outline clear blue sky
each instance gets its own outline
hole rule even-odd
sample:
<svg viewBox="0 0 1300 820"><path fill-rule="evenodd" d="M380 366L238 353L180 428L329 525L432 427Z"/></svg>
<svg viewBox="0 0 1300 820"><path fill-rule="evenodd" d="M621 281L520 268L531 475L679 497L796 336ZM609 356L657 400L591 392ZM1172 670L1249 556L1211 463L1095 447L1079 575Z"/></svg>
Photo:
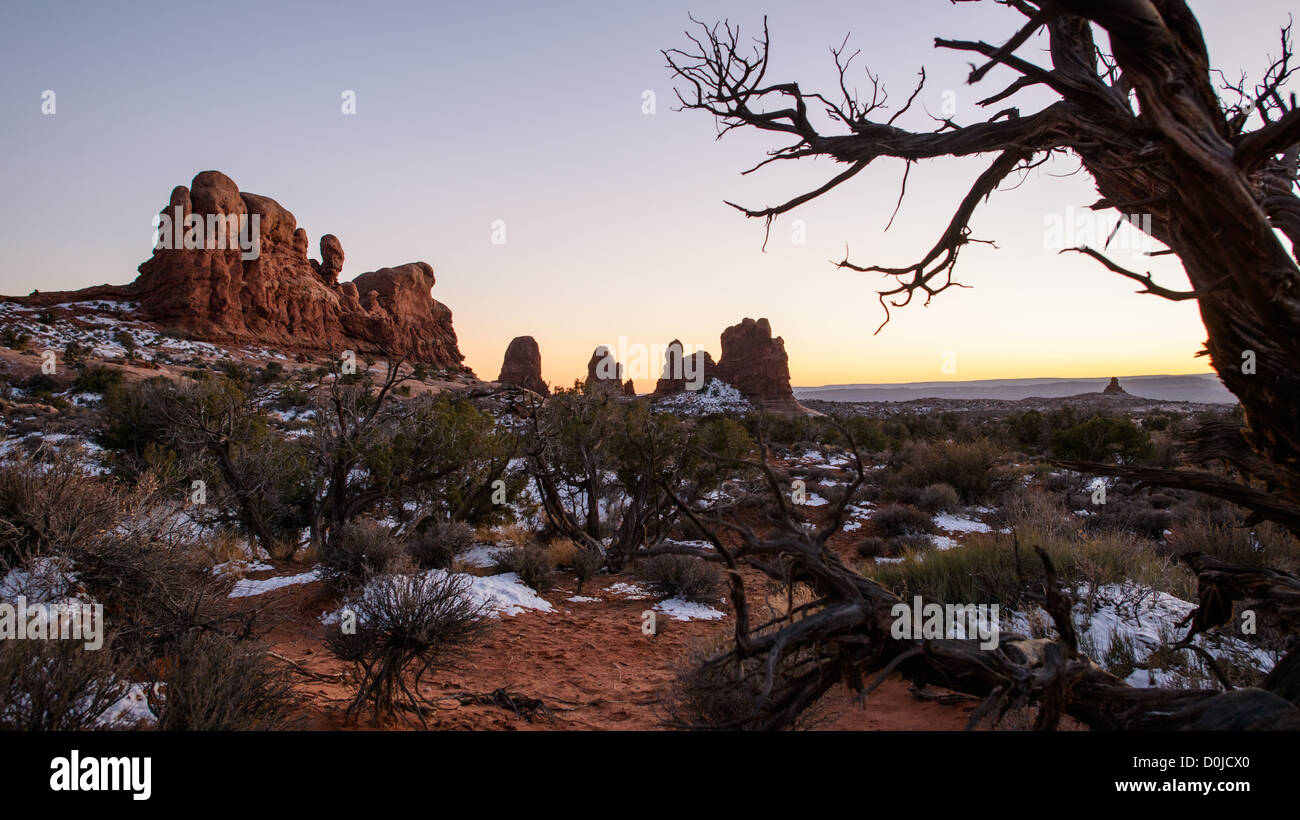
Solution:
<svg viewBox="0 0 1300 820"><path fill-rule="evenodd" d="M922 64L931 77L920 103L938 112L945 91L954 92L960 122L979 116L970 104L1006 75L969 90L964 58L932 49L934 35L1002 41L1019 26L1020 15L989 3L907 2L591 2L85 3L6 0L0 37L0 176L0 293L129 282L150 251L151 221L174 187L206 169L222 170L245 190L273 197L294 213L315 246L323 232L340 236L347 258L343 279L386 265L424 259L438 272L437 298L450 306L468 363L483 377L494 378L507 342L517 334L538 337L547 380L563 383L579 375L596 344L687 342L718 352L718 333L744 316L767 316L786 341L796 384L1202 371L1194 355L1205 335L1194 307L1132 294L1133 285L1083 259L1059 258L1043 247L1044 217L1095 200L1090 184L1066 163L1045 167L1018 189L997 194L975 220L976 236L998 239L998 247L966 250L960 278L976 286L904 311L877 337L876 277L838 273L828 262L849 244L858 261L907 264L928 248L984 160L933 162L913 169L904 207L889 234L881 233L896 199L902 165L887 162L793 216L806 222L807 243L791 243L790 218L776 224L767 253L760 252L763 229L722 204L723 199L766 205L818 184L837 170L827 163L799 163L743 178L738 175L778 144L760 134L734 133L718 143L706 115L671 111L671 79L659 49L683 44L688 11L704 21L728 16L755 34L766 11L773 37L772 77L829 90L835 79L827 48L850 32L861 64L881 75L894 101L905 99ZM1291 5L1279 0L1235 3L1192 2L1203 22L1217 68L1259 76ZM491 244L492 221L506 220L507 244ZM357 94L356 116L339 112L344 89ZM41 115L41 93L56 91L57 114ZM1185 282L1168 262L1153 268L1176 286ZM641 113L646 89L658 95L655 115ZM918 129L932 127L920 111L905 122ZM956 373L941 373L945 353L955 354Z"/></svg>

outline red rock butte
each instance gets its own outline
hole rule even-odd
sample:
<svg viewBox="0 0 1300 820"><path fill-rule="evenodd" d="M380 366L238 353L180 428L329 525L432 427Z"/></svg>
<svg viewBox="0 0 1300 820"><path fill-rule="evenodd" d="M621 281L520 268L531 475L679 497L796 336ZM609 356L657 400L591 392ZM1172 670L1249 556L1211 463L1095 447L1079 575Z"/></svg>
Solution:
<svg viewBox="0 0 1300 820"><path fill-rule="evenodd" d="M42 306L74 301L125 300L139 303L138 317L166 330L208 341L316 351L352 350L381 354L404 353L410 360L448 370L465 371L449 308L432 298L435 275L429 263L415 262L364 273L347 282L338 282L344 259L342 244L331 233L320 237L320 262L308 258L308 238L291 213L271 198L240 192L234 181L218 171L204 171L195 176L189 188L177 186L161 214L163 227L180 217L184 224L218 225L227 235L213 236L211 230L196 247L156 247L152 257L139 266L139 277L129 285L109 285L13 298L15 302ZM246 224L247 240L242 248L236 231Z"/></svg>

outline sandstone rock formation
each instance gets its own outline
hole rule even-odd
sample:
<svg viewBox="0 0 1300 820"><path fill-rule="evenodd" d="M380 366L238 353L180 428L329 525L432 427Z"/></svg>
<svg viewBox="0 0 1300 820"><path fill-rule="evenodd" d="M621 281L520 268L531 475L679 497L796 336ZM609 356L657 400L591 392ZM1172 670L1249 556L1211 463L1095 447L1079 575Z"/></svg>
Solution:
<svg viewBox="0 0 1300 820"><path fill-rule="evenodd" d="M804 409L793 398L787 356L782 337L772 337L771 325L766 318L755 319L745 318L739 324L726 328L721 335L721 355L717 363L715 373L717 378L737 388L747 399L767 409L796 411Z"/></svg>
<svg viewBox="0 0 1300 820"><path fill-rule="evenodd" d="M700 350L687 357L684 353L684 347L680 340L675 339L666 347L663 374L657 381L653 396L660 397L702 388L709 379L715 377L716 365L708 352Z"/></svg>
<svg viewBox="0 0 1300 820"><path fill-rule="evenodd" d="M530 336L518 336L510 342L505 353L501 370L497 382L525 388L543 395L549 395L548 387L541 377L541 366L540 351L536 340Z"/></svg>
<svg viewBox="0 0 1300 820"><path fill-rule="evenodd" d="M333 234L326 234L320 238L320 248L321 262L311 260L311 264L326 285L333 287L337 284L339 275L343 269L344 255L341 243Z"/></svg>
<svg viewBox="0 0 1300 820"><path fill-rule="evenodd" d="M375 353L404 352L412 360L443 369L464 370L449 308L433 299L434 271L427 263L417 262L363 274L351 282L337 283L345 259L340 241L328 233L320 239L321 262L308 259L308 237L290 212L270 198L240 191L231 178L213 170L198 173L189 187L177 186L160 218L159 243L151 258L139 266L140 276L129 286L106 286L28 297L20 301L43 304L90 299L119 299L139 302L139 317L167 330L218 343L250 343L269 347Z"/></svg>
<svg viewBox="0 0 1300 820"><path fill-rule="evenodd" d="M1112 377L1109 383L1102 392L1108 395L1128 395L1127 393L1120 385L1117 377Z"/></svg>
<svg viewBox="0 0 1300 820"><path fill-rule="evenodd" d="M617 362L612 351L607 347L602 345L595 349L589 362L587 368L586 384L588 388L596 387L614 390L626 394L627 390L631 383L623 384L623 366Z"/></svg>

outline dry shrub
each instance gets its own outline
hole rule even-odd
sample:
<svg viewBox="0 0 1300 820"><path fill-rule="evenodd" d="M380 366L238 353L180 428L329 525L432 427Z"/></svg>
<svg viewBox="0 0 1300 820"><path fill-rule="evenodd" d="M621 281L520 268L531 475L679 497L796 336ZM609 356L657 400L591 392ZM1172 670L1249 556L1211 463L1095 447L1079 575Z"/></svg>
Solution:
<svg viewBox="0 0 1300 820"><path fill-rule="evenodd" d="M714 600L722 580L721 572L714 564L697 557L685 555L663 554L640 559L635 566L635 576L657 594L688 600L707 602Z"/></svg>
<svg viewBox="0 0 1300 820"><path fill-rule="evenodd" d="M695 644L689 651L684 662L677 670L675 680L661 701L667 725L677 728L695 729L760 730L764 728L760 719L755 717L753 708L760 696L765 674L765 660L758 658L740 660L724 655L733 643L730 636L718 635ZM810 650L800 650L783 656L775 670L775 688L779 689L786 680L799 675L808 660L814 658ZM819 715L814 704L797 718L794 727L799 728L814 723Z"/></svg>
<svg viewBox="0 0 1300 820"><path fill-rule="evenodd" d="M208 632L193 631L176 642L173 653L158 664L162 669L161 686L146 686L147 702L160 730L187 731L220 731L284 729L296 702L287 670L273 662L264 648L255 643L234 640Z"/></svg>
<svg viewBox="0 0 1300 820"><path fill-rule="evenodd" d="M334 588L344 590L356 588L371 578L392 571L405 556L402 544L383 526L373 521L360 520L348 522L332 531L320 549L319 562L322 577Z"/></svg>
<svg viewBox="0 0 1300 820"><path fill-rule="evenodd" d="M933 441L908 444L896 457L897 468L896 482L921 487L941 483L952 486L966 504L980 503L991 498L1003 489L1009 476L994 468L1001 454L994 444L985 438L970 442Z"/></svg>
<svg viewBox="0 0 1300 820"><path fill-rule="evenodd" d="M578 581L576 593L581 594L582 588L586 581L595 576L603 566L605 561L605 555L599 547L591 545L583 545L577 547L570 567Z"/></svg>
<svg viewBox="0 0 1300 820"><path fill-rule="evenodd" d="M128 685L119 677L108 641L97 650L86 650L80 640L12 640L0 640L0 730L55 731L81 731L99 728L98 719L127 693Z"/></svg>
<svg viewBox="0 0 1300 820"><path fill-rule="evenodd" d="M543 545L531 544L530 545L510 547L498 551L493 554L497 572L514 572L522 582L539 592L543 592L550 588L554 580L555 566L552 562L550 550Z"/></svg>
<svg viewBox="0 0 1300 820"><path fill-rule="evenodd" d="M463 575L437 571L420 575L383 575L372 580L351 608L355 617L355 629L349 634L342 627L328 630L325 645L339 658L355 665L360 677L357 691L347 711L353 717L369 705L376 723L383 716L393 716L404 697L425 726L422 704L427 702L418 694L422 677L438 664L450 650L468 644L480 631L487 611L484 605L473 600L469 593L471 581Z"/></svg>
<svg viewBox="0 0 1300 820"><path fill-rule="evenodd" d="M863 539L856 545L855 550L857 555L862 558L889 557L892 553L888 551L890 542L886 539L875 536L870 536Z"/></svg>
<svg viewBox="0 0 1300 820"><path fill-rule="evenodd" d="M548 543L547 547L552 563L559 568L572 568L578 552L578 546L569 538L555 538Z"/></svg>
<svg viewBox="0 0 1300 820"><path fill-rule="evenodd" d="M956 510L961 507L961 500L955 489L948 485L940 483L927 486L920 491L916 504L920 508L932 513Z"/></svg>
<svg viewBox="0 0 1300 820"><path fill-rule="evenodd" d="M0 465L0 562L16 563L30 556L75 549L99 532L111 528L119 513L119 500L111 487L89 474L83 464L69 452L39 450L34 457L20 456Z"/></svg>
<svg viewBox="0 0 1300 820"><path fill-rule="evenodd" d="M466 523L455 521L439 521L413 534L406 540L406 550L416 566L422 569L445 569L451 566L457 555L468 549L474 542L474 530Z"/></svg>
<svg viewBox="0 0 1300 820"><path fill-rule="evenodd" d="M106 618L113 622L121 643L129 651L151 655L193 630L206 630L226 634L247 634L254 613L234 613L225 603L235 579L230 575L213 575L204 552L195 546L173 520L130 517L110 532L102 533L77 552L68 553L79 583L93 599L103 604Z"/></svg>
<svg viewBox="0 0 1300 820"><path fill-rule="evenodd" d="M236 533L228 530L221 530L207 536L198 546L207 565L212 566L229 562L249 559L249 553L246 547L248 541Z"/></svg>
<svg viewBox="0 0 1300 820"><path fill-rule="evenodd" d="M577 594L581 594L582 588L586 581L595 576L604 565L605 555L599 547L592 545L580 545L567 538L554 538L548 545L549 555L554 566L572 571L577 579Z"/></svg>
<svg viewBox="0 0 1300 820"><path fill-rule="evenodd" d="M935 532L936 528L929 514L915 507L898 504L892 504L882 507L872 515L871 519L874 524L876 533L883 537L922 535Z"/></svg>

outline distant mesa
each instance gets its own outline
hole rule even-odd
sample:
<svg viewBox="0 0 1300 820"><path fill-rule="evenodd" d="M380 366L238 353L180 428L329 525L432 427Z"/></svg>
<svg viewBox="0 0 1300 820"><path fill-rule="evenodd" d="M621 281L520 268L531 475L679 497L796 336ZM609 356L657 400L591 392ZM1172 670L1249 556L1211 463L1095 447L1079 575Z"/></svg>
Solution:
<svg viewBox="0 0 1300 820"><path fill-rule="evenodd" d="M204 171L195 176L190 187L176 186L160 216L160 240L151 258L139 266L139 277L131 284L34 295L14 301L43 306L65 302L111 299L137 302L140 319L201 340L222 343L249 343L286 349L323 350L351 349L367 353L405 352L411 360L447 370L465 371L449 309L431 296L436 277L430 264L418 261L365 273L348 282L338 282L345 258L341 242L332 233L320 237L320 261L308 260L308 237L292 214L273 199L240 191L233 180L218 171Z"/></svg>
<svg viewBox="0 0 1300 820"><path fill-rule="evenodd" d="M1117 377L1111 377L1109 382L1102 392L1108 395L1129 395L1120 385Z"/></svg>
<svg viewBox="0 0 1300 820"><path fill-rule="evenodd" d="M541 360L539 347L533 336L518 336L510 342L505 353L501 370L497 380L500 383L528 389L543 395L549 395L549 390L541 375Z"/></svg>

